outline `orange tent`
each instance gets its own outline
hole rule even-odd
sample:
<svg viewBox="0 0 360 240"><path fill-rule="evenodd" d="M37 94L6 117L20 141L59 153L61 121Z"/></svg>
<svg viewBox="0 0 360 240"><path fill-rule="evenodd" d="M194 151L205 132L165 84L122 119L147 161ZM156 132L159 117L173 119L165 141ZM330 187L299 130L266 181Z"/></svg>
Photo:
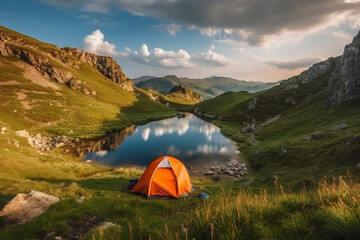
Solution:
<svg viewBox="0 0 360 240"><path fill-rule="evenodd" d="M185 167L180 160L170 156L162 156L149 163L149 164L141 177L134 187L132 188L132 192L140 193L148 197L155 196L168 196L172 197L177 198L184 194L190 193L192 187L189 175Z"/></svg>

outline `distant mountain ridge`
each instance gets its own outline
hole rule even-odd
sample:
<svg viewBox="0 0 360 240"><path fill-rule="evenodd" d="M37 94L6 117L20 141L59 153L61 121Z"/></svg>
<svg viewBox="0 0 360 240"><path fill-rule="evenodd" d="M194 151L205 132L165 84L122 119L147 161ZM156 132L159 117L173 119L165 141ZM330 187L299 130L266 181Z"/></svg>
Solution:
<svg viewBox="0 0 360 240"><path fill-rule="evenodd" d="M156 77L150 78L150 76L146 76L138 78L133 79L133 80L137 87L144 88L149 88L163 94L167 94L170 90L172 88L177 85L182 85L196 93L200 95L204 99L209 99L220 95L226 92L233 91L242 91L255 92L263 90L270 88L279 84L279 82L271 83L259 82L255 82L240 80L235 79L227 77L222 77L214 76L202 79L180 78L174 75L168 75L163 77Z"/></svg>

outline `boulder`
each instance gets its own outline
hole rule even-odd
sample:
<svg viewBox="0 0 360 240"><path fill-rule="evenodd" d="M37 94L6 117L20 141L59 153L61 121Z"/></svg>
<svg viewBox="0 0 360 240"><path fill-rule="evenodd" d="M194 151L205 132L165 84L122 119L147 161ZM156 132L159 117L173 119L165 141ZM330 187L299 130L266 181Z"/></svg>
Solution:
<svg viewBox="0 0 360 240"><path fill-rule="evenodd" d="M216 173L213 171L209 170L205 172L204 175L213 175Z"/></svg>
<svg viewBox="0 0 360 240"><path fill-rule="evenodd" d="M334 126L329 129L332 131L336 131L344 129L348 127L348 125L344 123L340 124Z"/></svg>
<svg viewBox="0 0 360 240"><path fill-rule="evenodd" d="M322 138L323 135L322 135L318 133L314 133L311 135L312 139L318 139Z"/></svg>
<svg viewBox="0 0 360 240"><path fill-rule="evenodd" d="M0 217L4 217L6 225L15 225L24 223L42 214L53 204L57 203L59 200L59 198L37 191L32 190L25 194L20 194L16 195L8 204L7 203L0 213Z"/></svg>

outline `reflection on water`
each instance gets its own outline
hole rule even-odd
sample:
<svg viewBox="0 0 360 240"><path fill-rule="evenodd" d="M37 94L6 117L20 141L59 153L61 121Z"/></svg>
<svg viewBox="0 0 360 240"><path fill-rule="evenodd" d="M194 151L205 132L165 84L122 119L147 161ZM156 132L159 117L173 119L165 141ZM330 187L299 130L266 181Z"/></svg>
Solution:
<svg viewBox="0 0 360 240"><path fill-rule="evenodd" d="M174 118L157 121L138 127L133 126L125 129L119 133L111 134L103 138L80 143L75 151L81 156L85 155L84 160L92 160L105 165L115 166L128 165L134 165L144 167L155 158L162 155L171 155L176 157L188 166L211 165L230 161L231 159L236 158L238 153L233 142L223 136L215 125L206 122L192 115L188 115L183 118Z"/></svg>

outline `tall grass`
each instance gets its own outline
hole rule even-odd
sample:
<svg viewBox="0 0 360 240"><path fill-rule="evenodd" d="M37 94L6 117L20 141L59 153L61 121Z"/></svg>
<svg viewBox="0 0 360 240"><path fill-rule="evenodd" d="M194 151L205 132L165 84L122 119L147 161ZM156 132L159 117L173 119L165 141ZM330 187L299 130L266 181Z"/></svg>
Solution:
<svg viewBox="0 0 360 240"><path fill-rule="evenodd" d="M234 199L230 198L228 192L224 191L218 201L213 200L208 202L204 202L204 205L196 211L193 218L188 221L190 239L304 239L360 239L360 184L348 176L346 182L343 177L329 181L325 178L318 186L317 190L309 190L303 189L299 192L295 193L291 192L285 192L275 177L275 183L277 191L270 193L264 188L257 193L251 193L251 189L241 190Z"/></svg>

